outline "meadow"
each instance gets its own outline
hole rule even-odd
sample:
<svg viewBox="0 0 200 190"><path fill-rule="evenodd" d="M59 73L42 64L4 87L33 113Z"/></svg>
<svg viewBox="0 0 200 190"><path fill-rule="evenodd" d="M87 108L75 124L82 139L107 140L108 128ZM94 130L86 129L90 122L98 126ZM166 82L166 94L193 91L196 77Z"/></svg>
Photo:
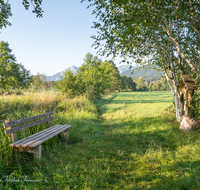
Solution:
<svg viewBox="0 0 200 190"><path fill-rule="evenodd" d="M108 95L99 100L92 101L83 96L70 99L62 95L55 92L31 93L18 96L12 95L5 97L1 97L0 102L1 109L0 113L1 123L0 137L1 141L0 156L0 173L1 177L0 188L5 189L96 189L186 189L200 189L200 150L199 131L195 130L185 133L179 130L179 123L176 122L173 104L173 98L170 92L163 92L155 91L153 92L123 92L116 94ZM69 139L68 143L65 142L62 134L46 142L43 147L42 158L41 162L37 162L33 160L33 155L28 153L21 153L11 154L11 149L8 148L9 140L4 134L2 123L8 118L17 119L44 113L47 109L55 112L55 120L53 124L71 124ZM5 182L4 176L8 176L11 179L19 179L19 182ZM27 182L23 180L26 175L29 180L39 180L36 182ZM19 137L23 137L23 134L18 134ZM45 126L40 126L36 131Z"/></svg>

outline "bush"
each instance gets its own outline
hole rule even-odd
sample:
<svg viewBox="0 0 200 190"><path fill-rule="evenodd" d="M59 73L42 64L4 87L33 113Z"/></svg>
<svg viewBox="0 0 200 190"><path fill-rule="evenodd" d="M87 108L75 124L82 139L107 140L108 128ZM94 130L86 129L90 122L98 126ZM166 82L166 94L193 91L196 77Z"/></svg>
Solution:
<svg viewBox="0 0 200 190"><path fill-rule="evenodd" d="M200 93L198 93L194 95L191 101L191 106L189 108L189 114L191 117L195 117L195 118L200 120Z"/></svg>

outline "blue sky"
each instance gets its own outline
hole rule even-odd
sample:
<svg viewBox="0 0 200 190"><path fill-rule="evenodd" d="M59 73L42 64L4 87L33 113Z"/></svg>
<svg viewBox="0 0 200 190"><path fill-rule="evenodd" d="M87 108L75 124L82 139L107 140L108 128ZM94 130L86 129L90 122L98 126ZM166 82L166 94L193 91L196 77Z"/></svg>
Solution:
<svg viewBox="0 0 200 190"><path fill-rule="evenodd" d="M12 25L2 29L0 35L0 41L7 41L13 51L12 53L16 56L17 62L23 64L26 69L30 70L33 75L37 74L37 72L45 74L48 76L52 75L74 65L79 67L83 62L84 57L88 52L96 55L96 50L91 47L93 40L89 37L96 34L96 30L91 28L96 17L92 13L92 8L87 9L88 2L81 3L81 0L43 0L42 8L44 11L43 18L37 18L35 14L32 12L32 8L30 5L29 11L25 10L22 4L22 0L9 0L13 15L9 20ZM120 60L116 59L115 64L119 65ZM106 58L102 58L104 61Z"/></svg>

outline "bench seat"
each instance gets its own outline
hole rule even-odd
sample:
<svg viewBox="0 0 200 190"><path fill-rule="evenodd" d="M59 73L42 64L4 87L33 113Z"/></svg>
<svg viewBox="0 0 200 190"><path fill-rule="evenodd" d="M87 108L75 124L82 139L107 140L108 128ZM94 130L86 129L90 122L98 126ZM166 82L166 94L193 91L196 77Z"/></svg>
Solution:
<svg viewBox="0 0 200 190"><path fill-rule="evenodd" d="M46 113L30 117L12 121L12 119L7 119L3 125L5 130L5 134L8 135L12 143L7 146L12 147L13 151L29 152L34 154L34 159L40 160L41 159L42 147L42 143L52 138L62 132L67 142L69 138L69 129L72 125L61 125L59 124L52 126L52 122L51 122L54 118L53 114L55 113L53 112L46 112ZM17 137L16 132L20 131L42 124L42 123L46 123L47 124L47 128L43 130L32 135L28 136L23 139L17 141ZM26 135L26 130L25 133Z"/></svg>
<svg viewBox="0 0 200 190"><path fill-rule="evenodd" d="M9 145L9 147L14 147L33 148L41 144L51 138L57 135L62 132L71 127L71 125L55 125L51 127L39 132L25 138L15 142Z"/></svg>

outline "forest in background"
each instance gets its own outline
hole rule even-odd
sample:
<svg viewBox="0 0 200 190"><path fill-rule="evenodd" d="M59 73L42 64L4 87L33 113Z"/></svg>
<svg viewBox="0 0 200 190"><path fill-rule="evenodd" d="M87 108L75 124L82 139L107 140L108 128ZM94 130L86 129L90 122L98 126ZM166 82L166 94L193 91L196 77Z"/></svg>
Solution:
<svg viewBox="0 0 200 190"><path fill-rule="evenodd" d="M23 91L34 92L45 90L51 90L53 89L59 91L67 96L72 98L76 96L85 95L89 98L92 99L96 98L99 99L104 95L112 92L133 91L159 91L170 90L169 82L163 76L159 81L157 77L149 77L145 79L141 77L135 78L128 77L124 75L120 75L118 69L112 60L102 62L98 57L93 55L89 53L85 56L84 62L76 73L69 70L65 70L64 76L60 76L61 80L55 81L47 81L47 77L44 75L39 73L35 76L31 75L30 71L25 68L22 64L18 64L15 57L12 53L12 51L7 42L2 41L0 44L0 91L2 95L8 95L13 93L18 94L23 94ZM197 118L200 116L199 105L200 98L198 93L196 93L192 100L191 105L191 115Z"/></svg>
<svg viewBox="0 0 200 190"><path fill-rule="evenodd" d="M150 76L149 81L145 80L141 77L137 78L133 78L125 75L120 76L118 69L112 60L102 62L98 57L93 55L89 53L85 56L84 63L75 74L72 71L68 70L65 71L64 76L60 76L61 80L55 81L47 81L47 77L43 74L38 73L37 75L33 76L30 71L25 68L22 64L18 64L15 57L12 53L12 50L9 46L8 42L0 41L0 84L1 94L8 94L14 92L19 94L23 92L19 92L25 89L31 91L41 91L42 89L49 90L54 88L72 97L76 95L81 95L86 94L92 98L101 98L101 96L107 93L113 92L126 91L140 91L169 90L167 82L165 79L160 77L160 80L155 80L159 78Z"/></svg>
<svg viewBox="0 0 200 190"><path fill-rule="evenodd" d="M119 76L112 61L101 61L95 56L87 54L79 72L74 74L67 70L59 82L48 82L42 74L32 76L29 71L15 61L13 56L2 51L1 62L1 89L5 96L0 96L1 109L0 114L2 125L6 118L18 119L43 113L48 109L55 111L55 124L63 124L70 123L73 127L70 133L70 140L68 146L61 135L47 142L43 148L43 159L41 163L33 163L33 158L27 153L13 154L8 146L10 142L8 136L5 135L3 127L0 128L1 143L0 154L0 168L2 181L5 174L11 179L21 179L19 183L6 182L0 183L0 188L7 189L32 189L36 188L47 189L139 189L143 188L150 189L198 189L200 185L199 174L199 130L192 130L188 133L183 133L178 130L179 124L175 120L175 108L172 103L171 92L137 92L140 91L158 89L156 86L163 88L166 81L162 78L155 83L142 78L134 78L123 76ZM99 36L93 36L97 47L101 40L107 41L102 53L120 54L129 57L138 59L138 64L142 67L144 63L140 59L150 54L149 64L160 66L165 74L167 80L175 99L177 111L182 110L180 106L184 101L183 95L179 90L179 84L182 75L190 75L195 79L198 89L200 84L199 45L199 21L200 5L199 1L152 1L127 1L89 0L95 7L94 13L99 17L99 22L93 24L98 31ZM194 95L188 112L200 120L200 97L197 89ZM0 28L6 25L9 14L3 14L7 11L2 9L0 20ZM138 91L136 92L121 92L108 98L102 98L104 94L120 91ZM40 183L23 183L24 175L33 180L37 179ZM30 1L37 4L35 12L40 15L40 7L42 0ZM23 0L24 6L28 9L28 0ZM35 130L40 130L43 125Z"/></svg>

